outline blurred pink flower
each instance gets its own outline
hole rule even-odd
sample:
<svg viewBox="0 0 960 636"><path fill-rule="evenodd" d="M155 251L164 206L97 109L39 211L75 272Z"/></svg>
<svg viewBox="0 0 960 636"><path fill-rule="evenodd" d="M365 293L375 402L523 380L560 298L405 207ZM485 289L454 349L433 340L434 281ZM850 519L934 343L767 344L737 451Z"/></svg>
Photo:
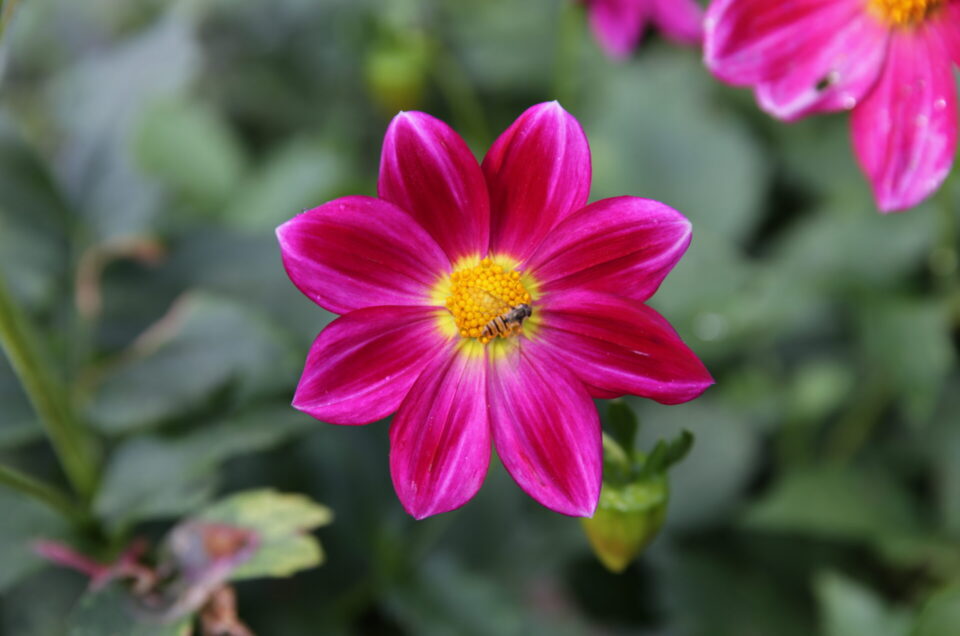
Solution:
<svg viewBox="0 0 960 636"><path fill-rule="evenodd" d="M911 208L937 189L950 171L957 144L957 97L952 65L960 62L960 0L715 0L706 12L704 49L706 65L721 79L732 84L754 86L760 107L780 119L792 121L813 113L852 110L853 144L860 163L871 182L878 206L883 213Z"/></svg>
<svg viewBox="0 0 960 636"><path fill-rule="evenodd" d="M477 493L488 469L492 443L512 478L532 497L549 508L568 515L592 515L600 494L602 456L600 421L591 398L633 394L672 404L694 399L713 382L708 372L663 318L644 304L689 246L691 224L673 209L651 200L623 196L586 205L592 177L589 146L579 123L555 102L532 106L498 138L480 166L462 139L443 122L419 112L400 113L390 125L383 144L377 198L349 195L294 217L277 229L285 267L293 283L317 304L341 316L324 329L311 347L293 406L321 420L337 424L367 424L396 412L390 428L390 466L395 489L406 510L417 519L457 508ZM503 316L522 303L533 311L525 320L503 320ZM499 336L484 329L500 318Z"/></svg>
<svg viewBox="0 0 960 636"><path fill-rule="evenodd" d="M587 8L590 24L599 43L609 56L619 59L626 58L638 44L648 23L652 22L668 37L681 43L697 44L701 41L703 12L695 0L582 0Z"/></svg>

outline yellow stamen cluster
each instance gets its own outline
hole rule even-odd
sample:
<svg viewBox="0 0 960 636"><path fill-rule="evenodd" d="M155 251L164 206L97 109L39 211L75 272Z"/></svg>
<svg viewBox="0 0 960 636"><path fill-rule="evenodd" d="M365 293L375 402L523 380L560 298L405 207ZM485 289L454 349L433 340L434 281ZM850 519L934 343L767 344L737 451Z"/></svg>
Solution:
<svg viewBox="0 0 960 636"><path fill-rule="evenodd" d="M937 9L944 4L944 0L870 0L870 7L877 16L891 24L901 26L907 26L917 24L928 17Z"/></svg>
<svg viewBox="0 0 960 636"><path fill-rule="evenodd" d="M521 282L521 272L509 270L485 257L478 265L454 271L451 277L450 293L444 304L454 317L460 335L464 338L474 338L484 344L492 339L482 334L484 327L498 316L502 316L518 305L531 302L531 296ZM504 337L510 334L500 334Z"/></svg>

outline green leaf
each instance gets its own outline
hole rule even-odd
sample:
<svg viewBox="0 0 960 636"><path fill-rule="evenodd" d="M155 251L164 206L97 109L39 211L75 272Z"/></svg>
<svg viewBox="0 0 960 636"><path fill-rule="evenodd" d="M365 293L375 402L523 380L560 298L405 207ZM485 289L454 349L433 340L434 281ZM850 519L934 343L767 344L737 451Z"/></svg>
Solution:
<svg viewBox="0 0 960 636"><path fill-rule="evenodd" d="M668 442L660 440L647 458L643 468L644 473L650 475L660 474L666 471L672 466L684 459L693 447L694 437L689 431L683 430L678 437Z"/></svg>
<svg viewBox="0 0 960 636"><path fill-rule="evenodd" d="M205 105L186 99L166 99L154 103L145 109L134 134L134 148L140 164L147 173L157 178L176 194L204 210L218 210L224 201L236 191L245 167L243 150L233 132L217 111Z"/></svg>
<svg viewBox="0 0 960 636"><path fill-rule="evenodd" d="M60 151L66 192L73 205L82 212L95 238L101 240L145 233L151 230L156 216L163 210L161 191L141 174L134 161L132 137L136 121L145 105L156 99L178 94L185 89L199 66L200 52L193 25L185 18L186 12L168 12L166 16L129 39L87 58L82 58L58 77L52 87L55 115L64 136Z"/></svg>
<svg viewBox="0 0 960 636"><path fill-rule="evenodd" d="M633 456L628 454L614 438L603 432L602 437L603 463L603 482L620 485L628 482L634 470Z"/></svg>
<svg viewBox="0 0 960 636"><path fill-rule="evenodd" d="M137 610L133 597L120 584L112 584L100 590L90 592L83 596L69 618L69 636L191 636L193 617L187 616L168 624L159 623L149 617L144 610Z"/></svg>
<svg viewBox="0 0 960 636"><path fill-rule="evenodd" d="M222 462L231 457L263 450L314 426L312 420L287 406L254 410L243 415L206 425L194 432L176 437L142 436L125 441L115 450L105 471L102 485L95 502L95 510L113 526L120 526L144 519L172 517L197 508L209 500L216 485L216 470Z"/></svg>
<svg viewBox="0 0 960 636"><path fill-rule="evenodd" d="M638 427L637 418L631 407L621 400L609 401L604 422L608 432L614 439L628 454L633 454Z"/></svg>
<svg viewBox="0 0 960 636"><path fill-rule="evenodd" d="M876 370L898 394L910 418L918 424L928 421L936 406L948 375L956 360L952 338L952 326L949 309L944 303L925 299L890 298L882 297L861 302L859 307L863 348L867 367Z"/></svg>
<svg viewBox="0 0 960 636"><path fill-rule="evenodd" d="M63 276L67 268L66 232L68 213L48 169L31 147L26 144L14 130L14 125L0 110L0 268L14 295L29 308L48 305L58 300Z"/></svg>
<svg viewBox="0 0 960 636"><path fill-rule="evenodd" d="M818 576L815 581L815 590L820 606L823 636L908 636L911 617L907 611L890 607L872 591L856 582L836 573L828 572Z"/></svg>
<svg viewBox="0 0 960 636"><path fill-rule="evenodd" d="M68 633L68 619L72 610L77 606L78 599L86 592L89 580L66 568L51 567L47 566L19 581L16 585L0 591L2 599L3 615L0 621L0 632L20 636L61 636Z"/></svg>
<svg viewBox="0 0 960 636"><path fill-rule="evenodd" d="M960 622L960 586L954 585L935 594L923 607L911 633L911 636L955 636Z"/></svg>
<svg viewBox="0 0 960 636"><path fill-rule="evenodd" d="M272 230L246 234L239 230L193 232L178 243L176 251L171 254L170 271L175 286L195 286L245 302L269 314L270 320L297 337L297 357L300 362L319 330L335 317L328 313L302 294L290 281L281 263L276 237Z"/></svg>
<svg viewBox="0 0 960 636"><path fill-rule="evenodd" d="M255 530L259 534L260 545L255 554L233 572L231 579L237 580L261 577L286 577L298 571L316 566L322 563L324 557L319 542L307 532L332 522L331 510L301 495L283 494L270 490L257 490L237 494L219 502L199 513L194 519L209 522L217 522Z"/></svg>
<svg viewBox="0 0 960 636"><path fill-rule="evenodd" d="M799 420L810 422L822 421L829 413L837 409L849 395L854 385L854 375L852 369L839 361L815 359L805 363L797 369L790 386L790 398L792 415Z"/></svg>
<svg viewBox="0 0 960 636"><path fill-rule="evenodd" d="M758 502L749 509L744 520L748 527L761 530L802 533L830 539L860 541L876 544L887 538L910 534L917 530L917 516L908 495L897 483L880 473L859 472L851 468L826 466L806 468L787 474Z"/></svg>
<svg viewBox="0 0 960 636"><path fill-rule="evenodd" d="M224 223L247 232L272 232L274 228L300 213L305 209L315 207L333 198L339 194L347 178L349 162L344 160L343 153L323 144L298 138L275 151L261 168L249 178L239 190L224 214Z"/></svg>
<svg viewBox="0 0 960 636"><path fill-rule="evenodd" d="M97 392L88 413L91 420L104 432L115 433L155 425L198 408L216 391L232 383L236 399L241 401L280 390L293 384L298 370L294 355L280 334L254 312L240 303L204 293L193 293L181 299L147 341L134 351L134 357L112 368Z"/></svg>
<svg viewBox="0 0 960 636"><path fill-rule="evenodd" d="M42 566L45 562L32 551L32 543L39 538L49 539L62 538L68 533L68 529L62 517L38 502L0 487L0 509L3 513L0 517L0 561L3 565L0 569L0 593L4 592L21 579Z"/></svg>
<svg viewBox="0 0 960 636"><path fill-rule="evenodd" d="M870 200L862 200L861 207L827 206L800 220L774 249L773 265L784 279L815 287L821 293L825 291L845 295L849 293L851 285L862 286L868 285L887 286L909 274L923 262L932 244L935 226L933 215L879 215L874 210ZM883 254L885 258L877 259L875 254Z"/></svg>

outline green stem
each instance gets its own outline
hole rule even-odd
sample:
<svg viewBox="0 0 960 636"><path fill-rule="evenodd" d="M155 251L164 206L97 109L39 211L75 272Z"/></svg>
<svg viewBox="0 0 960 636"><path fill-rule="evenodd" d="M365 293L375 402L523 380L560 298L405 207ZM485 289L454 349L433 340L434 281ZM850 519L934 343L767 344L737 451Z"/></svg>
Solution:
<svg viewBox="0 0 960 636"><path fill-rule="evenodd" d="M582 32L585 28L583 17L583 9L578 3L570 2L564 2L560 8L559 23L557 30L558 38L554 74L554 96L566 109L575 109L578 79L577 67L579 60L580 44L583 37Z"/></svg>
<svg viewBox="0 0 960 636"><path fill-rule="evenodd" d="M84 524L89 520L86 512L75 504L63 493L57 489L11 467L0 465L0 483L12 489L38 500L57 512L79 524Z"/></svg>
<svg viewBox="0 0 960 636"><path fill-rule="evenodd" d="M434 61L433 72L437 87L449 105L457 124L457 129L464 131L467 140L482 140L486 142L489 138L489 131L480 99L470 82L466 69L461 65L452 52L447 49L440 40L433 40L431 44Z"/></svg>
<svg viewBox="0 0 960 636"><path fill-rule="evenodd" d="M840 463L849 462L859 451L868 439L873 428L879 421L889 402L889 395L886 384L877 376L867 378L852 402L852 406L833 428L827 446L828 456L833 460Z"/></svg>
<svg viewBox="0 0 960 636"><path fill-rule="evenodd" d="M15 302L0 275L0 344L8 357L44 427L64 470L74 489L86 501L93 495L97 479L97 451L92 440L74 417L65 392L44 366L39 341L19 307Z"/></svg>
<svg viewBox="0 0 960 636"><path fill-rule="evenodd" d="M624 485L630 478L633 466L630 455L613 437L603 431L602 435L603 455L603 480L613 485Z"/></svg>

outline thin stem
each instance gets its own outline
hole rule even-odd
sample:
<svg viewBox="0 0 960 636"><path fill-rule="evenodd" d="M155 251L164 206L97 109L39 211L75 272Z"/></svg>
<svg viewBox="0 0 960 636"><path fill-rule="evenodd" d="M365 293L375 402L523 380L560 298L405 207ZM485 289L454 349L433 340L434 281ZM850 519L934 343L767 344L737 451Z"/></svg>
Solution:
<svg viewBox="0 0 960 636"><path fill-rule="evenodd" d="M613 485L624 485L630 478L633 466L629 452L622 447L613 437L604 432L602 434L603 456L603 480Z"/></svg>
<svg viewBox="0 0 960 636"><path fill-rule="evenodd" d="M559 23L557 30L558 35L554 74L554 97L568 109L574 109L579 75L576 71L579 60L580 47L584 25L582 8L578 3L570 2L564 2L561 6L558 19Z"/></svg>
<svg viewBox="0 0 960 636"><path fill-rule="evenodd" d="M480 99L471 83L467 72L454 55L440 40L431 41L434 63L433 72L437 87L451 108L459 130L463 130L468 140L489 140L489 131Z"/></svg>
<svg viewBox="0 0 960 636"><path fill-rule="evenodd" d="M97 479L97 451L92 440L74 417L65 392L44 365L39 340L20 309L15 302L0 275L0 343L41 421L67 476L76 492L86 501L93 495Z"/></svg>
<svg viewBox="0 0 960 636"><path fill-rule="evenodd" d="M89 520L86 512L76 505L63 493L57 489L11 467L0 465L0 484L29 496L43 503L55 511L72 520L82 524Z"/></svg>
<svg viewBox="0 0 960 636"><path fill-rule="evenodd" d="M839 463L846 463L856 455L868 439L874 427L879 421L889 402L889 394L885 383L878 376L868 377L852 401L852 406L832 430L828 443L827 451L830 458Z"/></svg>

